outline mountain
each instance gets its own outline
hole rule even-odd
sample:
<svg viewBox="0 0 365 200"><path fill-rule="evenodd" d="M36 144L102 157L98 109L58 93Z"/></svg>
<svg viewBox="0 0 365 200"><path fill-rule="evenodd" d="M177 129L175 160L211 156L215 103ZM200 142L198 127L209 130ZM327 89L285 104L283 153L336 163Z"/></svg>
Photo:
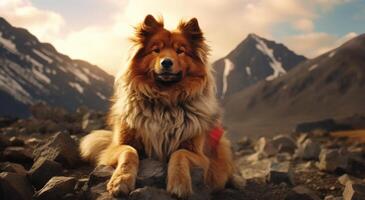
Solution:
<svg viewBox="0 0 365 200"><path fill-rule="evenodd" d="M96 110L106 110L108 107L108 100L112 93L113 77L96 66L81 60L73 60L67 56L60 53L51 45L46 43L42 43L34 36L24 29L11 26L6 20L0 17L0 115L9 115L23 117L29 115L28 106L34 103L41 101L53 106L57 106L65 108L70 111L74 110L81 105Z"/></svg>
<svg viewBox="0 0 365 200"><path fill-rule="evenodd" d="M224 105L225 111L224 120L230 131L232 137L237 137L242 134L251 135L267 135L277 133L289 132L294 128L297 123L315 121L330 118L339 118L365 113L365 33L349 41L337 48L315 58L304 62L300 64L285 75L277 78L271 82L263 81L233 95L226 100Z"/></svg>
<svg viewBox="0 0 365 200"><path fill-rule="evenodd" d="M285 46L260 37L254 34L249 34L237 47L226 56L213 63L213 67L216 72L216 79L218 96L223 99L247 87L256 83L261 80L265 80L270 81L286 73L299 63L305 61L305 57L296 54Z"/></svg>

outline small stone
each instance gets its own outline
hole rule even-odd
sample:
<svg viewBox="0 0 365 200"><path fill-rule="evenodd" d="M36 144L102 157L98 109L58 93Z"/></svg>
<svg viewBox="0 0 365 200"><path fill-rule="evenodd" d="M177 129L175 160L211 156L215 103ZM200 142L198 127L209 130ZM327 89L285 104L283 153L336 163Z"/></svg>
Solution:
<svg viewBox="0 0 365 200"><path fill-rule="evenodd" d="M164 164L158 161L150 159L145 159L140 161L140 163L137 177L136 184L137 187L152 186L164 188L165 186L166 172Z"/></svg>
<svg viewBox="0 0 365 200"><path fill-rule="evenodd" d="M365 199L365 184L359 183L353 183L349 181L350 182L347 182L344 190L343 195L344 200L361 200Z"/></svg>
<svg viewBox="0 0 365 200"><path fill-rule="evenodd" d="M71 138L69 134L64 132L58 132L52 137L50 141L37 149L34 152L36 158L43 157L49 160L55 161L60 163L65 167L69 167L71 168L76 166L76 164L80 161L78 147L75 141Z"/></svg>
<svg viewBox="0 0 365 200"><path fill-rule="evenodd" d="M91 187L87 193L87 199L90 200L115 200L117 199L110 195L108 191L106 191L106 182L104 183L100 183L96 185ZM123 198L119 197L118 200L126 200L126 198Z"/></svg>
<svg viewBox="0 0 365 200"><path fill-rule="evenodd" d="M33 188L27 179L25 175L16 174L16 173L7 172L4 172L0 173L0 197L5 200L16 200L18 199L23 200L32 199L33 193L34 193Z"/></svg>
<svg viewBox="0 0 365 200"><path fill-rule="evenodd" d="M35 194L35 198L38 199L42 200L57 199L62 199L62 197L69 193L73 193L74 187L76 183L76 179L72 177L55 176L48 181L44 187Z"/></svg>
<svg viewBox="0 0 365 200"><path fill-rule="evenodd" d="M24 144L25 144L23 140L18 138L14 136L9 139L10 145L11 146L24 146Z"/></svg>
<svg viewBox="0 0 365 200"><path fill-rule="evenodd" d="M49 180L51 177L56 176L62 175L62 165L54 161L48 160L45 158L41 157L35 162L29 171L29 176L30 180L37 189L39 189L43 187Z"/></svg>
<svg viewBox="0 0 365 200"><path fill-rule="evenodd" d="M271 156L275 155L278 151L278 150L274 145L271 140L268 139L264 137L261 137L257 142L255 146L255 150L258 152L262 152L263 153L267 156Z"/></svg>
<svg viewBox="0 0 365 200"><path fill-rule="evenodd" d="M42 140L35 138L29 138L31 139L27 139L25 142L26 145L33 147L35 147L42 143Z"/></svg>
<svg viewBox="0 0 365 200"><path fill-rule="evenodd" d="M293 185L294 183L294 175L290 162L282 162L280 163L273 163L271 164L269 173L267 181L277 184L284 182Z"/></svg>
<svg viewBox="0 0 365 200"><path fill-rule="evenodd" d="M347 165L347 161L348 159L346 155L342 155L344 154L338 150L332 149L322 149L322 150L319 157L320 161L318 166L320 170L332 172L336 172L335 171L340 169L342 170L346 169Z"/></svg>
<svg viewBox="0 0 365 200"><path fill-rule="evenodd" d="M307 160L318 160L321 149L320 144L317 142L309 138L310 139L306 139L303 143L301 143L297 151L297 156L302 159Z"/></svg>
<svg viewBox="0 0 365 200"><path fill-rule="evenodd" d="M300 185L295 187L289 192L285 198L285 200L320 200L320 198L316 195L314 191L311 190L304 186Z"/></svg>
<svg viewBox="0 0 365 200"><path fill-rule="evenodd" d="M324 200L343 200L343 198L341 197L336 197L332 195L329 195L325 197Z"/></svg>
<svg viewBox="0 0 365 200"><path fill-rule="evenodd" d="M162 189L155 188L153 187L147 186L145 187L136 189L130 193L129 198L131 200L158 200L176 200L169 195L166 190Z"/></svg>
<svg viewBox="0 0 365 200"><path fill-rule="evenodd" d="M10 146L12 147L7 147L3 152L3 156L5 160L12 162L24 164L28 164L33 162L33 156L30 150L27 149L23 147L14 147Z"/></svg>
<svg viewBox="0 0 365 200"><path fill-rule="evenodd" d="M3 163L1 163L0 166L0 171L5 172L10 172L18 174L24 176L28 173L27 172L23 166L19 164L15 163L7 162Z"/></svg>
<svg viewBox="0 0 365 200"><path fill-rule="evenodd" d="M361 179L350 176L347 174L345 174L341 176L338 179L339 183L344 186L348 183L346 182L357 183L362 182L362 180Z"/></svg>
<svg viewBox="0 0 365 200"><path fill-rule="evenodd" d="M89 177L88 186L91 187L96 185L100 183L104 183L105 181L109 180L112 175L114 171L114 168L110 166L103 165L99 165L101 166L98 166L90 173Z"/></svg>
<svg viewBox="0 0 365 200"><path fill-rule="evenodd" d="M277 135L279 136L275 136L272 141L273 144L278 151L279 152L283 152L290 153L290 154L294 153L294 152L297 147L294 141L290 136L284 135Z"/></svg>

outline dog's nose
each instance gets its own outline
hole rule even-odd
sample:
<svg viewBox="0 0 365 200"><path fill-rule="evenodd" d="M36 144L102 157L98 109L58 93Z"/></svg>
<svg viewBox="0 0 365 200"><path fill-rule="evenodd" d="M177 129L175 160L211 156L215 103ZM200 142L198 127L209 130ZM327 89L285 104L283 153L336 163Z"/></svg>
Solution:
<svg viewBox="0 0 365 200"><path fill-rule="evenodd" d="M161 63L161 66L165 69L170 69L172 67L173 63L173 61L169 58L165 58L161 61L160 65Z"/></svg>

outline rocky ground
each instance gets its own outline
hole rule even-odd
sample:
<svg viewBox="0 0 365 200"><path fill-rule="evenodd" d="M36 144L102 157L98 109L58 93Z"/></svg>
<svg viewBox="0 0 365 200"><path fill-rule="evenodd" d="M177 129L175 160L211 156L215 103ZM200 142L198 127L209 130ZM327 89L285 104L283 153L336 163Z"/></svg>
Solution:
<svg viewBox="0 0 365 200"><path fill-rule="evenodd" d="M202 172L199 168L192 170L193 183L195 194L188 199L198 200L304 200L315 200L319 199L332 200L354 200L365 199L365 144L356 140L340 137L334 137L327 131L317 129L306 133L295 132L290 135L278 135L273 138L264 137L257 139L243 138L235 144L235 153L237 169L237 173L224 190L213 193L202 183ZM76 113L68 113L61 109L47 107L41 103L32 108L33 115L30 119L21 120L6 118L0 118L0 199L48 199L112 199L105 190L105 186L114 169L107 166L100 166L96 168L80 160L78 152L78 143L80 138L91 130L105 128L105 115L80 108ZM136 189L128 196L119 199L165 200L176 199L164 191L166 184L166 165L157 161L147 159L142 160L136 184Z"/></svg>

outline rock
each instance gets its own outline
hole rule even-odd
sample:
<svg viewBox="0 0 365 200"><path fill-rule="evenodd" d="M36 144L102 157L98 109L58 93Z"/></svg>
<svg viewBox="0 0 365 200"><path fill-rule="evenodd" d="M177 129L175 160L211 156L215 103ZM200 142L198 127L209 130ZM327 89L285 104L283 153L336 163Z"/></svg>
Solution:
<svg viewBox="0 0 365 200"><path fill-rule="evenodd" d="M62 199L65 195L69 193L73 193L75 184L76 184L76 179L72 177L55 176L50 179L43 188L36 193L35 196L36 199L44 200L55 199Z"/></svg>
<svg viewBox="0 0 365 200"><path fill-rule="evenodd" d="M238 150L247 149L247 148L251 148L251 147L253 143L253 142L249 137L245 136L243 137L237 142Z"/></svg>
<svg viewBox="0 0 365 200"><path fill-rule="evenodd" d="M42 143L42 140L35 138L30 138L26 140L25 143L27 145L33 147L35 147Z"/></svg>
<svg viewBox="0 0 365 200"><path fill-rule="evenodd" d="M361 179L350 176L347 174L345 174L341 176L338 179L339 183L344 186L348 183L347 182L355 183L359 183L363 181Z"/></svg>
<svg viewBox="0 0 365 200"><path fill-rule="evenodd" d="M176 200L176 199L170 196L164 189L160 189L148 186L145 187L136 189L130 193L129 198L131 200L172 200Z"/></svg>
<svg viewBox="0 0 365 200"><path fill-rule="evenodd" d="M212 198L212 200L248 200L252 198L247 197L245 194L240 192L236 190L228 189L224 189L220 191L216 192Z"/></svg>
<svg viewBox="0 0 365 200"><path fill-rule="evenodd" d="M267 180L270 182L277 184L284 182L290 184L290 185L294 185L294 175L290 162L286 161L288 162L272 163L271 164L270 169Z"/></svg>
<svg viewBox="0 0 365 200"><path fill-rule="evenodd" d="M104 183L100 183L92 187L91 187L87 193L87 199L90 200L116 200L116 198L115 198L109 194L106 190L106 182ZM117 199L120 200L126 200L126 198L122 197L121 197Z"/></svg>
<svg viewBox="0 0 365 200"><path fill-rule="evenodd" d="M3 156L5 160L12 162L24 164L28 164L33 162L33 156L30 150L23 147L7 147L3 152Z"/></svg>
<svg viewBox="0 0 365 200"><path fill-rule="evenodd" d="M365 184L361 183L353 183L349 181L350 182L347 182L344 190L343 195L344 200L364 200L365 198Z"/></svg>
<svg viewBox="0 0 365 200"><path fill-rule="evenodd" d="M11 146L24 146L24 144L25 144L23 140L14 136L9 139L10 145Z"/></svg>
<svg viewBox="0 0 365 200"><path fill-rule="evenodd" d="M166 168L163 163L160 162L155 160L149 159L145 159L140 161L139 169L136 181L136 187L152 186L157 187L164 188L165 186L166 172Z"/></svg>
<svg viewBox="0 0 365 200"><path fill-rule="evenodd" d="M278 151L279 152L294 153L294 152L297 147L294 141L290 136L284 135L277 135L279 136L275 136L272 141L273 144Z"/></svg>
<svg viewBox="0 0 365 200"><path fill-rule="evenodd" d="M42 188L49 180L51 177L56 176L62 175L62 169L63 171L61 164L51 160L47 160L46 158L42 157L40 157L33 165L29 171L29 178L33 185L38 189Z"/></svg>
<svg viewBox="0 0 365 200"><path fill-rule="evenodd" d="M236 189L240 191L244 191L245 187L247 183L246 178L245 180L241 174L233 174L231 179L230 183L234 189Z"/></svg>
<svg viewBox="0 0 365 200"><path fill-rule="evenodd" d="M78 147L75 141L71 138L69 134L64 132L58 132L51 138L49 142L40 147L34 151L34 153L37 159L41 157L44 157L45 159L55 161L61 163L64 167L68 167L71 168L76 166L76 164L80 161Z"/></svg>
<svg viewBox="0 0 365 200"><path fill-rule="evenodd" d="M325 171L334 172L337 170L345 170L347 166L348 157L338 150L334 149L322 149L319 158L320 161L318 165L319 169Z"/></svg>
<svg viewBox="0 0 365 200"><path fill-rule="evenodd" d="M269 171L271 164L272 161L268 159L264 159L256 162L252 162L248 161L245 159L241 159L237 164L237 166L243 166L239 168L239 171L243 178L247 180L255 179L259 179L263 181L265 181L269 172Z"/></svg>
<svg viewBox="0 0 365 200"><path fill-rule="evenodd" d="M285 198L285 200L320 200L320 198L311 190L304 186L300 185L295 187L289 192Z"/></svg>
<svg viewBox="0 0 365 200"><path fill-rule="evenodd" d="M278 153L276 156L276 160L279 162L288 161L292 160L292 158L291 154L287 153Z"/></svg>
<svg viewBox="0 0 365 200"><path fill-rule="evenodd" d="M87 112L83 117L82 124L82 128L84 131L84 132L88 133L94 130L103 129L105 126L105 116L99 113L93 113Z"/></svg>
<svg viewBox="0 0 365 200"><path fill-rule="evenodd" d="M343 197L336 197L332 195L329 195L325 197L324 200L343 200Z"/></svg>
<svg viewBox="0 0 365 200"><path fill-rule="evenodd" d="M26 176L14 173L8 172L4 172L0 173L0 195L1 199L8 200L28 200L32 199L33 193L34 193L33 188L27 179Z"/></svg>
<svg viewBox="0 0 365 200"><path fill-rule="evenodd" d="M320 144L317 142L309 138L302 143L300 145L296 153L299 158L306 160L318 160L321 149Z"/></svg>
<svg viewBox="0 0 365 200"><path fill-rule="evenodd" d="M98 166L91 172L89 176L88 187L91 187L96 185L100 183L104 183L105 181L109 180L112 175L114 171L114 168L110 166L101 165L99 166Z"/></svg>
<svg viewBox="0 0 365 200"><path fill-rule="evenodd" d="M263 153L267 156L271 156L275 155L278 151L278 150L274 145L271 140L268 139L264 137L261 137L257 142L255 146L255 150L258 152L262 152Z"/></svg>
<svg viewBox="0 0 365 200"><path fill-rule="evenodd" d="M204 170L200 168L196 168L196 167L191 169L191 176L192 182L193 194L187 199L192 200L202 200L211 199L211 191L209 187L205 184L204 179Z"/></svg>
<svg viewBox="0 0 365 200"><path fill-rule="evenodd" d="M5 172L10 172L18 174L24 176L28 173L27 172L23 166L19 164L15 163L7 162L3 163L1 163L0 166L0 171Z"/></svg>

